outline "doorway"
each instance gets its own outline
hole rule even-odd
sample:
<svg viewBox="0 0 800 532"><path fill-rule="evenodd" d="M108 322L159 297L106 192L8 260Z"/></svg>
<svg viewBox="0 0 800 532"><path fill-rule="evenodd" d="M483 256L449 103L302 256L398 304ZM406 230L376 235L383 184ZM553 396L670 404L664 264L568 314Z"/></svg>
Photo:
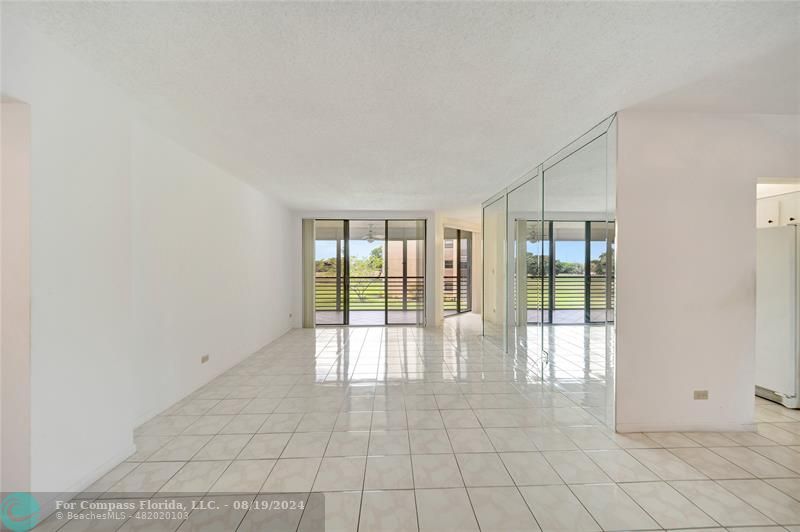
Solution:
<svg viewBox="0 0 800 532"><path fill-rule="evenodd" d="M315 255L314 286L315 325L425 325L425 220L403 220L367 219L363 220L315 220L314 251Z"/></svg>
<svg viewBox="0 0 800 532"><path fill-rule="evenodd" d="M755 393L758 397L781 404L788 408L800 408L800 380L797 376L798 353L797 348L800 341L797 324L800 313L800 297L798 293L798 281L800 269L800 231L798 227L800 219L800 179L759 179L756 189L756 322Z"/></svg>

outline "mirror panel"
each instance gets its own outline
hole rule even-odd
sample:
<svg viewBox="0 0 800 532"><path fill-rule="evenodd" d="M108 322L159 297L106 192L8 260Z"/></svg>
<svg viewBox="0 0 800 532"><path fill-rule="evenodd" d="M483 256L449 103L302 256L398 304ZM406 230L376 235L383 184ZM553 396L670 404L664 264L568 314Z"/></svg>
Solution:
<svg viewBox="0 0 800 532"><path fill-rule="evenodd" d="M611 209L613 190L609 185L609 157L608 134L604 130L586 136L563 151L562 157L544 164L544 223L549 226L549 249L551 260L549 275L550 292L549 319L543 328L542 347L548 362L544 377L569 392L579 393L580 403L588 415L608 425L613 423L613 369L609 365L609 348L613 334L613 261L614 221Z"/></svg>
<svg viewBox="0 0 800 532"><path fill-rule="evenodd" d="M507 234L509 239L508 252L508 278L509 300L508 331L509 353L513 354L519 359L527 357L529 365L539 377L542 372L541 336L545 303L545 278L542 274L543 265L542 190L542 179L538 175L508 192Z"/></svg>

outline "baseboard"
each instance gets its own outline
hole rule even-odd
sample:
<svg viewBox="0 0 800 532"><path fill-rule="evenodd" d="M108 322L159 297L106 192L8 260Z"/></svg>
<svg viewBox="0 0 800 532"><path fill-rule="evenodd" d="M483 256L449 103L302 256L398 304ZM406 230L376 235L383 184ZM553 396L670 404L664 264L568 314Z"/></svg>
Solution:
<svg viewBox="0 0 800 532"><path fill-rule="evenodd" d="M56 501L68 501L85 490L137 451L132 441L125 448L115 453L111 457L64 492L58 493L37 493L37 500L40 505L40 523L56 510ZM245 353L238 357L204 382L185 393L179 393L175 399L164 406L142 415L138 416L132 430L161 413L180 400L206 385L254 353L262 349L289 332L292 327L287 327L260 348L250 353Z"/></svg>
<svg viewBox="0 0 800 532"><path fill-rule="evenodd" d="M98 480L108 473L126 459L136 452L136 446L132 442L129 446L115 454L109 459L66 491L61 493L51 493L47 492L48 498L43 500L41 498L43 494L37 493L37 500L40 505L40 522L56 510L56 501L66 501L71 499L78 494L83 492Z"/></svg>
<svg viewBox="0 0 800 532"><path fill-rule="evenodd" d="M711 424L668 424L626 423L617 423L615 428L616 432L621 433L658 432L750 432L755 431L756 427L754 423L740 424L735 423Z"/></svg>
<svg viewBox="0 0 800 532"><path fill-rule="evenodd" d="M285 329L259 348L254 351L240 355L236 359L225 366L213 375L206 379L201 384L197 385L185 392L178 392L169 399L163 402L166 403L143 414L137 415L134 420L133 428L135 429L162 413L181 400L194 393L238 364L253 354L258 352L288 333L293 329L290 325Z"/></svg>

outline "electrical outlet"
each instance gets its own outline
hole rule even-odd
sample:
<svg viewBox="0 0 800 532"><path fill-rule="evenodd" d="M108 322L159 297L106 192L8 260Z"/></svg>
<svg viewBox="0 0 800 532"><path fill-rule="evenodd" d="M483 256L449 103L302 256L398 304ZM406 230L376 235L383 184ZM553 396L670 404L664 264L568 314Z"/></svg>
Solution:
<svg viewBox="0 0 800 532"><path fill-rule="evenodd" d="M210 357L210 355L206 354L202 356L201 357L201 364L204 364L208 362Z"/></svg>
<svg viewBox="0 0 800 532"><path fill-rule="evenodd" d="M694 401L695 400L708 400L709 396L709 394L708 390L695 390L693 394Z"/></svg>

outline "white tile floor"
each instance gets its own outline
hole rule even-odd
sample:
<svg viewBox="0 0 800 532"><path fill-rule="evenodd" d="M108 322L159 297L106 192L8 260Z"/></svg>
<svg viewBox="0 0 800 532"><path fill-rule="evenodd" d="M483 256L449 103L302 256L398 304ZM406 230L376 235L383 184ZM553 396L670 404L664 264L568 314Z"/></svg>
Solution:
<svg viewBox="0 0 800 532"><path fill-rule="evenodd" d="M446 319L443 330L408 328L323 328L290 332L136 430L137 453L96 483L86 496L114 500L129 497L199 496L218 501L263 498L270 493L325 493L325 531L421 530L548 531L639 530L800 530L800 412L757 400L758 433L665 433L617 435L605 427L605 361L591 341L603 342L596 329L562 326L552 333L553 359L542 385L531 362L508 356L478 336L479 323L473 314ZM192 511L186 520L163 520L146 530L323 530L311 509L317 502L310 500L304 511L291 511L279 522L263 512L231 507L225 512ZM89 521L44 522L46 530L142 530L145 523L132 520L88 526Z"/></svg>

